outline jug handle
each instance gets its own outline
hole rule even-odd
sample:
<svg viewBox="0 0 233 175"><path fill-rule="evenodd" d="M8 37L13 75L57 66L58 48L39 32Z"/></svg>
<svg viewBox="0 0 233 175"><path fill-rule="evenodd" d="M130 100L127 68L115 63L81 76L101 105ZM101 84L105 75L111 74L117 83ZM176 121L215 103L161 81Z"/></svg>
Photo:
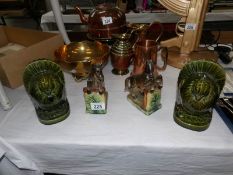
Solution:
<svg viewBox="0 0 233 175"><path fill-rule="evenodd" d="M161 37L164 31L164 27L163 26L160 22L156 21L154 21L154 22L150 24L149 28L146 30L149 30L154 24L158 24L160 28L160 33L159 35L155 40L157 43L158 41Z"/></svg>
<svg viewBox="0 0 233 175"><path fill-rule="evenodd" d="M161 57L164 63L162 67L159 67L157 64L156 67L159 71L164 71L166 69L167 65L168 51L167 47L163 47L159 46L158 51L162 50L161 51ZM164 52L165 55L163 55Z"/></svg>

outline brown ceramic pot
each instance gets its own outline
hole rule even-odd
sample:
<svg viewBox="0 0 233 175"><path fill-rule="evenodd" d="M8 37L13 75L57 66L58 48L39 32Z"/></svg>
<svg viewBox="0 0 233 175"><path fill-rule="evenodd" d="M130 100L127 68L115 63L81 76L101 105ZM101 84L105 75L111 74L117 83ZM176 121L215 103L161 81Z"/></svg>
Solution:
<svg viewBox="0 0 233 175"><path fill-rule="evenodd" d="M129 72L128 67L130 66L131 62L132 55L119 55L112 53L111 54L111 61L113 68L112 73L116 75L124 75L128 73Z"/></svg>
<svg viewBox="0 0 233 175"><path fill-rule="evenodd" d="M132 74L134 75L138 74L142 74L145 68L146 62L146 60L150 59L153 61L154 65L154 70L156 74L158 70L161 71L165 70L167 65L167 48L161 47L159 45L155 40L140 40L142 41L138 41L135 45L135 53L134 66ZM160 50L162 50L161 58L163 62L163 65L161 66L158 65L158 59L157 55Z"/></svg>
<svg viewBox="0 0 233 175"><path fill-rule="evenodd" d="M88 34L89 32L91 38L98 39L110 39L112 34L116 34L123 33L127 30L126 22L126 18L124 12L122 12L119 8L112 5L112 4L105 3L99 5L90 13L88 18L86 18L79 7L75 7L77 12L80 16L80 18L83 23L88 25Z"/></svg>
<svg viewBox="0 0 233 175"><path fill-rule="evenodd" d="M111 48L110 53L111 58L111 62L113 67L112 73L118 75L124 75L128 73L129 72L128 68L130 65L132 61L133 55L133 51L131 43L129 42L130 34L120 34L116 35L113 35L113 37L117 39Z"/></svg>

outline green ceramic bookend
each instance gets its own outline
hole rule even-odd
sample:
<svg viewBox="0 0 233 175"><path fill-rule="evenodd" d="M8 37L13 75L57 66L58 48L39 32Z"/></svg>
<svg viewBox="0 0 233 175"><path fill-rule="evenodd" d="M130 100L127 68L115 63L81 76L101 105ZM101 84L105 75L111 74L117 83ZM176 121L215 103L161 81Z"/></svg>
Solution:
<svg viewBox="0 0 233 175"><path fill-rule="evenodd" d="M129 101L131 103L141 111L145 114L148 115L152 114L152 113L161 108L161 102L160 104L161 98L161 91L163 83L162 76L160 75L156 75L154 72L154 64L152 60L147 60L144 72L141 74L136 75L132 75L125 80L125 90L129 92L127 98Z"/></svg>
<svg viewBox="0 0 233 175"><path fill-rule="evenodd" d="M223 68L219 64L209 61L201 60L193 61L185 65L181 71L178 78L177 86L178 86L177 90L177 94L175 106L174 111L174 119L176 123L183 127L193 130L197 131L201 131L205 130L209 127L212 117L213 107L220 94L225 83L225 72Z"/></svg>
<svg viewBox="0 0 233 175"><path fill-rule="evenodd" d="M105 90L104 83L104 76L102 72L102 66L97 64L93 64L87 82L87 87L83 88L85 104L86 104L86 111L87 113L96 114L105 114L107 111L107 91Z"/></svg>
<svg viewBox="0 0 233 175"><path fill-rule="evenodd" d="M45 59L41 59L34 61L26 66L23 76L24 85L26 90L32 101L36 111L39 121L43 124L50 125L62 121L67 118L70 112L69 104L66 97L64 76L62 71L59 66L55 63L49 60Z"/></svg>

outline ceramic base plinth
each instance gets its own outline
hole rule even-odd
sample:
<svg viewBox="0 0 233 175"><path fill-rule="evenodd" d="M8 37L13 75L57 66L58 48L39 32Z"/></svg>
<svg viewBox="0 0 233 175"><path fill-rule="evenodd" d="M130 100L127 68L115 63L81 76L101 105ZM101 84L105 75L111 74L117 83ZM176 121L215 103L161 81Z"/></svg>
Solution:
<svg viewBox="0 0 233 175"><path fill-rule="evenodd" d="M68 112L63 115L55 119L49 120L43 120L39 118L38 118L41 123L46 125L50 125L58 123L64 120L69 116L70 112L68 111L66 111Z"/></svg>
<svg viewBox="0 0 233 175"><path fill-rule="evenodd" d="M49 125L55 124L64 120L68 117L70 113L70 109L68 101L65 101L64 103L54 108L56 109L52 110L46 110L36 109L37 114L38 118L38 119L42 124Z"/></svg>
<svg viewBox="0 0 233 175"><path fill-rule="evenodd" d="M106 114L107 112L107 98L108 94L106 91L102 93L96 92L89 92L91 93L84 92L84 97L86 108L86 112L92 114ZM102 108L99 108L93 109L93 105L92 104L100 105L98 106Z"/></svg>
<svg viewBox="0 0 233 175"><path fill-rule="evenodd" d="M168 55L167 64L173 67L181 69L185 64L191 61L203 59L203 60L207 60L215 62L217 62L218 58L218 55L213 51L211 51L205 48L200 48L199 51L193 51L192 53L188 54L181 54L179 48L171 47L173 48L168 48Z"/></svg>
<svg viewBox="0 0 233 175"><path fill-rule="evenodd" d="M148 103L147 106L144 106L142 99L138 99L134 98L130 93L127 97L128 101L134 106L146 115L150 115L156 111L161 108L160 100L161 96L160 94L160 90L154 93L150 94L149 93L146 95L151 96L148 98L159 97L155 99L157 100L156 101L153 105L151 99L148 99Z"/></svg>
<svg viewBox="0 0 233 175"><path fill-rule="evenodd" d="M212 113L208 112L197 115L193 115L186 112L182 107L182 106L176 104L175 107L173 117L174 117L174 121L179 125L185 128L196 131L202 131L206 130L209 126L212 118Z"/></svg>

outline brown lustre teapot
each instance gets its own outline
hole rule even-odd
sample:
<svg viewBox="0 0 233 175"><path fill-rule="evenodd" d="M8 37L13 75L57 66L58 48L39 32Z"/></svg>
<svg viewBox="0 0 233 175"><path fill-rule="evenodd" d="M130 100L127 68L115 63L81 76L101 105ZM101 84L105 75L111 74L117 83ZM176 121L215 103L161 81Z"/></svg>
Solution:
<svg viewBox="0 0 233 175"><path fill-rule="evenodd" d="M124 12L122 12L119 8L112 5L112 4L105 3L103 4L99 4L96 8L91 11L88 17L89 18L86 18L79 7L75 7L77 12L80 16L81 22L88 25L88 32L91 38L96 39L111 39L112 34L116 34L123 33L127 30L126 23L126 18Z"/></svg>

